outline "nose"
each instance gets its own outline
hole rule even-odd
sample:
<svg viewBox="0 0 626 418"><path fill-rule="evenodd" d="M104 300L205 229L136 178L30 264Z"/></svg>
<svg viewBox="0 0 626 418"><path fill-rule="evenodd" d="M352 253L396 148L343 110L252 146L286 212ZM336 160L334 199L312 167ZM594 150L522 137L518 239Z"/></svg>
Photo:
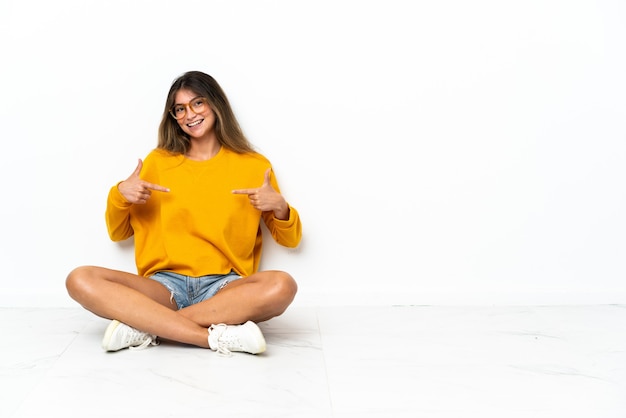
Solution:
<svg viewBox="0 0 626 418"><path fill-rule="evenodd" d="M196 114L192 109L190 104L186 104L185 107L185 119L192 119L194 118Z"/></svg>

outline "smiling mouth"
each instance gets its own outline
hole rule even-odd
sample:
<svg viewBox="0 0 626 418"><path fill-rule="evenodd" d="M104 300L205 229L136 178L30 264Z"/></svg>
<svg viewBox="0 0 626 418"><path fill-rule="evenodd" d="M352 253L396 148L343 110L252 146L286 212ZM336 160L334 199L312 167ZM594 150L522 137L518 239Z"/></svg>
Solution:
<svg viewBox="0 0 626 418"><path fill-rule="evenodd" d="M191 128L196 126L203 122L203 119L200 119L192 123L187 124L187 126Z"/></svg>

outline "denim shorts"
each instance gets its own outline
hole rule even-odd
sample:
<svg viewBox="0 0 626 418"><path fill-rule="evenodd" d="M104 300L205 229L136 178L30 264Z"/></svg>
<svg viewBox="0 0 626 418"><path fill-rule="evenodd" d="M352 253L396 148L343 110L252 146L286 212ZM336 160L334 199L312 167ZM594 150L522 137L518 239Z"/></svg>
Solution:
<svg viewBox="0 0 626 418"><path fill-rule="evenodd" d="M229 283L242 277L233 271L227 274L220 274L197 277L186 276L167 271L162 271L154 274L149 278L160 283L168 289L177 305L178 309L184 308L211 298L220 290Z"/></svg>

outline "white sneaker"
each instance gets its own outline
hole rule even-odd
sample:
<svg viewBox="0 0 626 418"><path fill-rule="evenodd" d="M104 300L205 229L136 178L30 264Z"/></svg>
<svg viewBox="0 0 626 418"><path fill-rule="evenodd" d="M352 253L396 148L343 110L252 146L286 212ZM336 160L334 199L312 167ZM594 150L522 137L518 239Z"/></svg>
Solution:
<svg viewBox="0 0 626 418"><path fill-rule="evenodd" d="M116 320L113 320L107 328L102 342L102 346L105 351L117 351L125 348L136 349L143 349L150 345L158 345L157 337L135 329L127 325Z"/></svg>
<svg viewBox="0 0 626 418"><path fill-rule="evenodd" d="M223 355L230 356L232 351L245 352L252 354L263 353L266 349L266 343L263 334L257 325L253 321L248 321L241 325L227 325L223 324L211 325L209 328L209 334L208 341L211 349Z"/></svg>

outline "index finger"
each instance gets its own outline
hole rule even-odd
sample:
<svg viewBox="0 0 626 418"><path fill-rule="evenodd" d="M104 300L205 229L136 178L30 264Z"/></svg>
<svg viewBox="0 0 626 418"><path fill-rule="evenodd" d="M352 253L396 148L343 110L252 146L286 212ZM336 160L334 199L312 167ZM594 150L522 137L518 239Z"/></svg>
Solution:
<svg viewBox="0 0 626 418"><path fill-rule="evenodd" d="M256 193L257 189L235 189L237 190L232 190L232 193L235 194L244 194L248 195Z"/></svg>
<svg viewBox="0 0 626 418"><path fill-rule="evenodd" d="M144 185L146 188L157 191L165 192L169 192L170 190L171 189L162 186L146 182L145 181Z"/></svg>

